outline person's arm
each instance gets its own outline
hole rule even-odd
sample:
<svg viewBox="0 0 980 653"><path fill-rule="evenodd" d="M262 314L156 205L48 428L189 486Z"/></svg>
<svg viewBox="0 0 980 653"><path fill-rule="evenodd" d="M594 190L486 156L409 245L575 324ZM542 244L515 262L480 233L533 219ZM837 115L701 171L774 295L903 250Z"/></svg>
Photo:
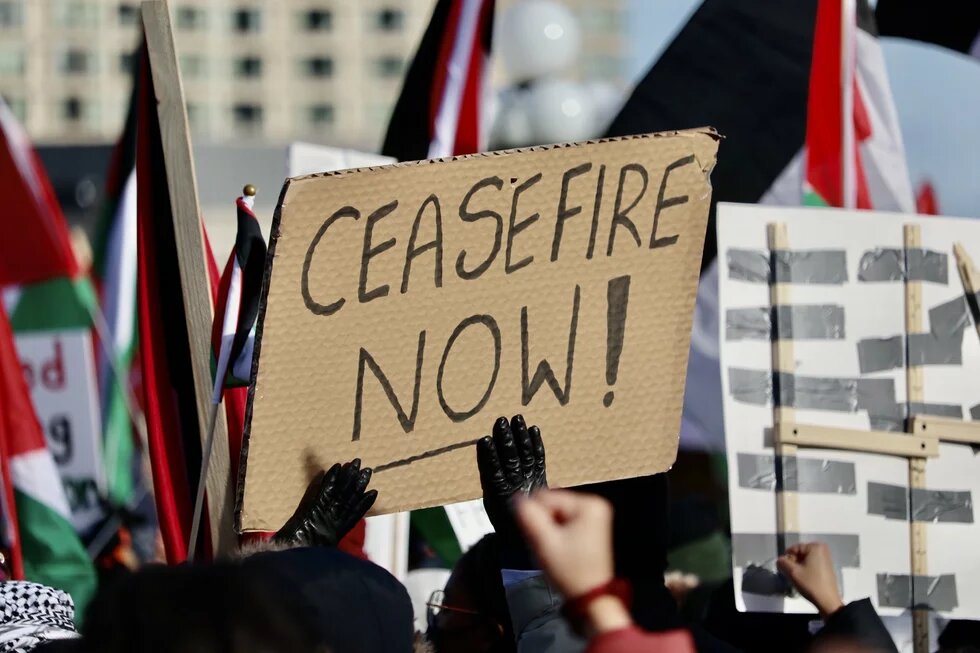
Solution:
<svg viewBox="0 0 980 653"><path fill-rule="evenodd" d="M687 631L672 631L654 634L644 632L634 626L628 607L628 588L615 581L612 542L612 510L607 501L595 496L551 489L520 500L516 503L518 520L548 579L567 600L564 611L578 631L589 640L588 651L595 653L616 653L620 651L693 651L693 641Z"/></svg>
<svg viewBox="0 0 980 653"><path fill-rule="evenodd" d="M845 605L840 593L829 547L821 542L797 544L789 548L777 561L777 567L790 581L799 592L816 607L826 624L814 638L814 644L842 639L848 639L877 651L897 652L894 642L868 598Z"/></svg>

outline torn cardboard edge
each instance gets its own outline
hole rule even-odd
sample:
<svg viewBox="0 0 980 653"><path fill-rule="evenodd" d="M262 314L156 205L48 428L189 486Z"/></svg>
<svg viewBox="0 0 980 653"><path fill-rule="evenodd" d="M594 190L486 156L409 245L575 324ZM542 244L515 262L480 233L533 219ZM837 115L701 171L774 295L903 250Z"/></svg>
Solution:
<svg viewBox="0 0 980 653"><path fill-rule="evenodd" d="M327 177L341 177L351 174L393 168L403 168L429 165L435 163L440 163L499 157L516 154L534 152L544 152L582 146L636 140L652 140L677 136L696 135L706 135L718 142L726 138L710 125L695 128L611 137L566 143L549 144L482 152L431 159L423 159L415 161L404 161L378 166L370 166L315 173L289 178L286 181L287 186L290 181L299 181ZM696 162L707 177L713 169L715 162L706 167L700 161ZM284 195L280 194L280 202Z"/></svg>

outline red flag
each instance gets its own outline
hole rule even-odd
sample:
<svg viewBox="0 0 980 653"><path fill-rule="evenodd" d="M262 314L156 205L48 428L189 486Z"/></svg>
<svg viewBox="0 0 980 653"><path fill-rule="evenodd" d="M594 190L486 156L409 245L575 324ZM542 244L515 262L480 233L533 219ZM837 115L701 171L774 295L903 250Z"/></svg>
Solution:
<svg viewBox="0 0 980 653"><path fill-rule="evenodd" d="M871 136L871 127L855 74L856 24L856 0L819 0L815 30L807 110L805 204L824 205L849 208L871 208L870 196L861 161L859 143Z"/></svg>
<svg viewBox="0 0 980 653"><path fill-rule="evenodd" d="M2 521L2 545L8 553L10 570L13 578L24 579L24 563L15 506L13 483L10 467L11 450L8 444L12 439L14 431L24 427L26 422L31 419L37 420L28 396L26 404L10 405L8 398L19 396L10 391L12 386L23 382L19 378L8 376L22 374L16 364L11 366L10 361L17 361L12 332L2 302L0 302L0 346L6 351L0 352L0 481L2 485L0 497L0 509Z"/></svg>
<svg viewBox="0 0 980 653"><path fill-rule="evenodd" d="M247 387L225 388L224 399L227 423L229 456L229 468L236 479L239 471L241 450L243 438L245 407L247 400ZM205 230L205 245L207 252L207 263L213 303L218 302L221 279L218 268L209 239Z"/></svg>
<svg viewBox="0 0 980 653"><path fill-rule="evenodd" d="M79 269L72 250L67 226L46 174L26 134L6 104L0 98L0 196L4 197L3 221L3 236L0 240L0 285L25 284L62 276L75 277Z"/></svg>

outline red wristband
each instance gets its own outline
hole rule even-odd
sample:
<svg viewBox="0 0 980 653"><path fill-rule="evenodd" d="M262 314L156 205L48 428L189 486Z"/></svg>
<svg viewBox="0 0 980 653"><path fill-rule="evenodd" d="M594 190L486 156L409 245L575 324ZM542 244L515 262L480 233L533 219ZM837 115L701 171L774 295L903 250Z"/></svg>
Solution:
<svg viewBox="0 0 980 653"><path fill-rule="evenodd" d="M583 622L586 618L589 605L598 598L605 596L615 596L629 611L632 600L632 587L627 579L614 578L576 597L566 600L562 608L562 614L572 627L575 632L581 635L584 631Z"/></svg>

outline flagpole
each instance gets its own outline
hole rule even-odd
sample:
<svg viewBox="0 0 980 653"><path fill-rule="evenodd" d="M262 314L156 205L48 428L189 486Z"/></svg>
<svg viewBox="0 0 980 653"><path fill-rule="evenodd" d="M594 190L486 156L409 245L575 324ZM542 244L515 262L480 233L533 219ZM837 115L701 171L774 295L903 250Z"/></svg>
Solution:
<svg viewBox="0 0 980 653"><path fill-rule="evenodd" d="M207 475L213 444L216 417L220 402L212 402L209 415L207 438L202 456L190 534L187 550L187 562L193 562L195 555L204 497Z"/></svg>
<svg viewBox="0 0 980 653"><path fill-rule="evenodd" d="M142 411L137 408L134 394L128 376L124 374L119 365L117 354L108 323L100 307L96 303L87 305L88 310L100 342L109 362L110 369L117 382L123 390L123 402L130 418L137 430L141 445L144 449L147 442L145 420Z"/></svg>

